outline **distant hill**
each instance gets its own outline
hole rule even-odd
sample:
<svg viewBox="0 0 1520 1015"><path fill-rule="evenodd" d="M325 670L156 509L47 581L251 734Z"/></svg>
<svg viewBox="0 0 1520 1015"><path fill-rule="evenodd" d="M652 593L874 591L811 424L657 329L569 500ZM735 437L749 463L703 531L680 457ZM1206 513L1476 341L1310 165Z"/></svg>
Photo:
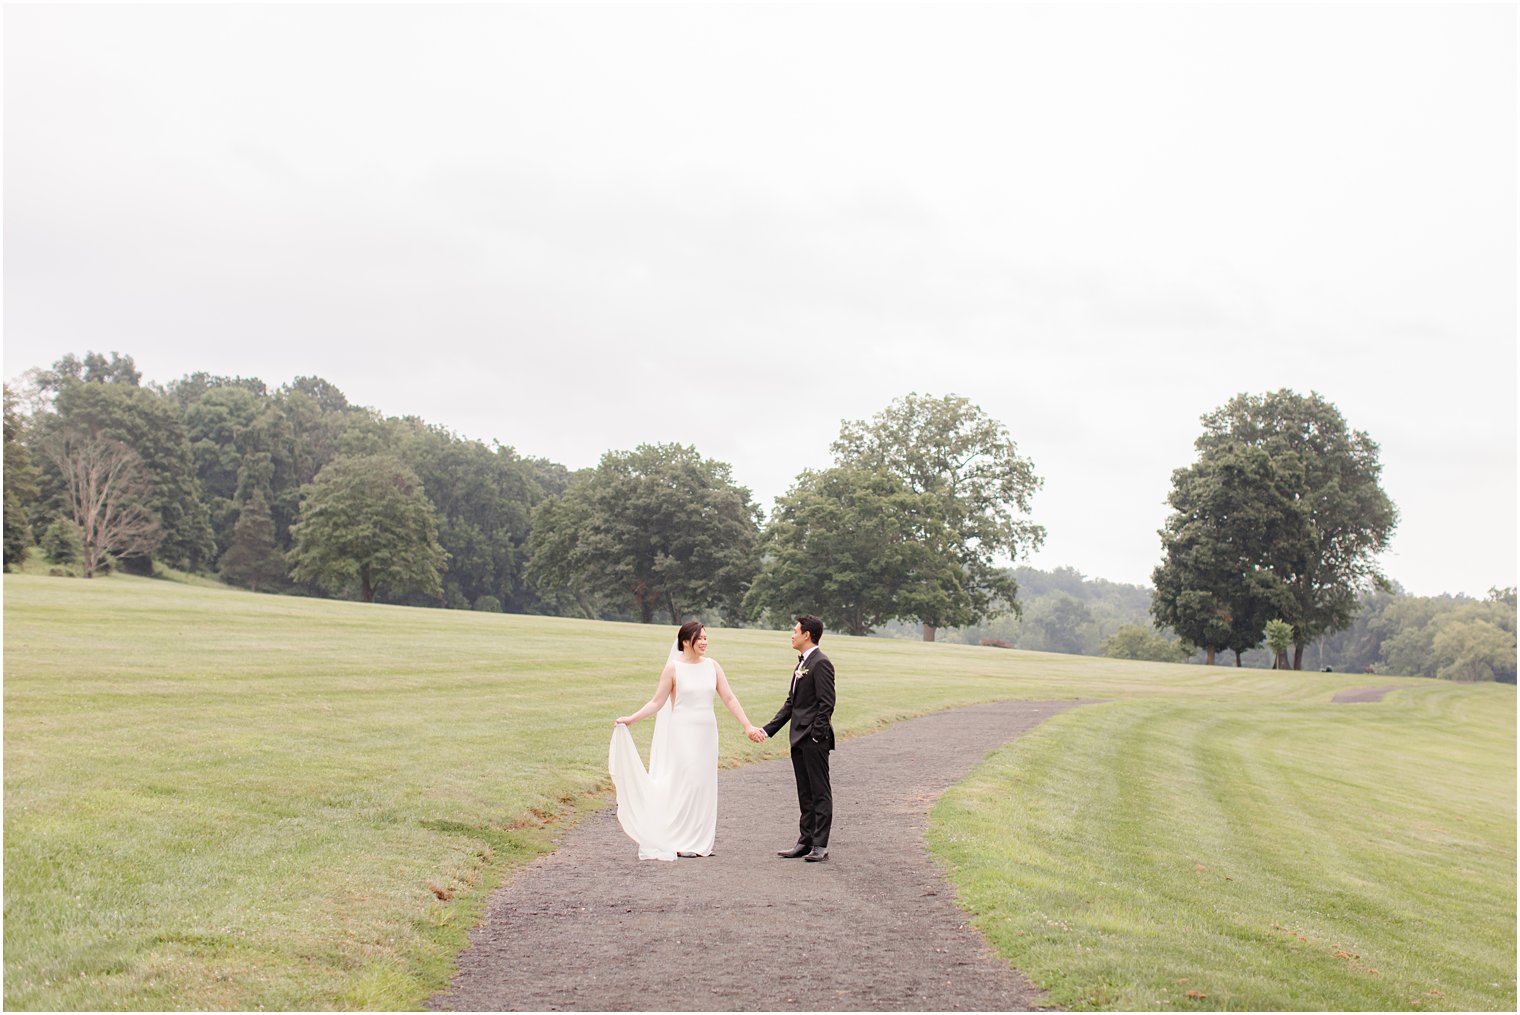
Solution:
<svg viewBox="0 0 1520 1015"><path fill-rule="evenodd" d="M1431 597L1410 596L1395 582L1391 589L1365 593L1360 610L1349 627L1313 642L1305 654L1304 669L1469 680L1515 681L1516 594L1513 588L1495 589L1484 599L1446 595ZM1149 611L1151 588L1087 577L1067 566L1049 572L1023 566L1015 569L1023 617L1005 616L979 626L938 630L936 641L973 644L993 643L1020 649L1098 656L1106 639L1127 624L1155 630ZM1272 666L1272 653L1263 647L1242 654L1243 667L1266 669ZM880 636L919 639L921 627L899 623L882 628ZM1234 665L1233 655L1221 653L1218 664ZM1171 631L1159 631L1161 636L1174 641Z"/></svg>
<svg viewBox="0 0 1520 1015"><path fill-rule="evenodd" d="M1006 616L973 627L940 630L935 638L948 643L980 644L985 641L1000 642L1019 649L1100 656L1102 643L1122 625L1138 625L1149 629L1153 626L1149 611L1151 588L1087 577L1074 568L1062 567L1049 571L1020 566L1012 571L1019 584L1018 600L1022 607L1022 618ZM921 638L919 625L893 624L881 629L882 636Z"/></svg>

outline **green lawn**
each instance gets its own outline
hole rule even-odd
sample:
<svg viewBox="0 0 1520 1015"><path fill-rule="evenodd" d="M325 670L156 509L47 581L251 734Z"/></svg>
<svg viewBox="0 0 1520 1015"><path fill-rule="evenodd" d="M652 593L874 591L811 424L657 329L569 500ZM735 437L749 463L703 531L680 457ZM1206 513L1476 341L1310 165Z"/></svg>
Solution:
<svg viewBox="0 0 1520 1015"><path fill-rule="evenodd" d="M1515 688L1428 683L1375 704L1127 701L1068 713L991 757L969 780L944 795L932 816L931 849L951 867L961 902L1000 951L1066 1007L1116 1009L1515 1010Z"/></svg>
<svg viewBox="0 0 1520 1015"><path fill-rule="evenodd" d="M565 821L607 801L606 751L611 719L646 700L673 635L671 628L308 601L119 576L89 581L8 574L4 579L5 987L6 1008L412 1008L443 986L491 887L550 845ZM911 715L983 700L1095 697L1114 701L1070 712L994 758L937 811L933 837L997 946L1070 1005L1170 1007L1196 988L1209 1006L1311 1007L1321 949L1333 945L1360 958L1329 961L1337 977L1386 979L1389 991L1346 1006L1403 1007L1419 997L1424 1007L1509 1007L1514 995L1514 689L1386 680L1412 687L1379 706L1328 706L1330 694L1366 678L1132 663L969 647L829 637L842 682L837 727L848 737ZM754 720L768 718L782 698L792 661L783 632L713 630L712 647ZM1177 993L1176 979L1206 976L1168 956L1201 943L1252 958L1221 963L1243 982L1201 979ZM783 747L754 748L719 714L726 763L779 755Z"/></svg>

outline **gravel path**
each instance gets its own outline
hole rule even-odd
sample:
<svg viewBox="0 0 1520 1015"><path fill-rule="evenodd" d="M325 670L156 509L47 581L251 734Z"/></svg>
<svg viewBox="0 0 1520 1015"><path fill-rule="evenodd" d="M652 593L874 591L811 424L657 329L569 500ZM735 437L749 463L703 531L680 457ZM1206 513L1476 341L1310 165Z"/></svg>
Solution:
<svg viewBox="0 0 1520 1015"><path fill-rule="evenodd" d="M899 723L880 733L843 742L832 758L835 820L828 862L810 864L773 855L796 841L796 798L790 761L785 758L720 772L717 851L711 858L641 863L609 807L568 832L560 848L526 868L493 896L451 987L428 1004L430 1008L464 1010L899 1010L1029 1010L1041 1006L1042 994L994 953L953 901L953 893L922 843L929 809L942 791L962 779L990 752L1080 701L985 704ZM721 736L739 735L724 723Z"/></svg>
<svg viewBox="0 0 1520 1015"><path fill-rule="evenodd" d="M1340 691L1333 696L1332 703L1373 703L1380 702L1387 693L1402 689L1402 685L1387 686L1372 688L1359 688Z"/></svg>

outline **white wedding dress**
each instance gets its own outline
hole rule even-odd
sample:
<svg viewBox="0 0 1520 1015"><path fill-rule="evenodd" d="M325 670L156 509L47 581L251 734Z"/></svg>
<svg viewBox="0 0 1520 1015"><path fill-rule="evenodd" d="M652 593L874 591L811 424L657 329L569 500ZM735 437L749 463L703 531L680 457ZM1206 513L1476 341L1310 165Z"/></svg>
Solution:
<svg viewBox="0 0 1520 1015"><path fill-rule="evenodd" d="M647 771L627 726L615 726L609 751L609 770L616 788L618 820L625 832L639 845L639 859L675 860L678 852L712 855L715 837L717 810L717 727L713 704L716 690L716 666L710 658L691 663L675 658L675 704L668 702L658 711Z"/></svg>

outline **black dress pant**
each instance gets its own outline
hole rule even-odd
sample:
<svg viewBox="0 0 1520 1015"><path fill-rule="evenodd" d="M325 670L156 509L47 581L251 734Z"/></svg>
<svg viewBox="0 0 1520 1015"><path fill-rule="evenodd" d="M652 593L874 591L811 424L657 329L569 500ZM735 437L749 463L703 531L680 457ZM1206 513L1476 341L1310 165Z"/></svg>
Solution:
<svg viewBox="0 0 1520 1015"><path fill-rule="evenodd" d="M791 748L791 755L798 794L800 813L799 844L827 849L832 821L832 798L829 769L829 750L827 745L805 738Z"/></svg>

